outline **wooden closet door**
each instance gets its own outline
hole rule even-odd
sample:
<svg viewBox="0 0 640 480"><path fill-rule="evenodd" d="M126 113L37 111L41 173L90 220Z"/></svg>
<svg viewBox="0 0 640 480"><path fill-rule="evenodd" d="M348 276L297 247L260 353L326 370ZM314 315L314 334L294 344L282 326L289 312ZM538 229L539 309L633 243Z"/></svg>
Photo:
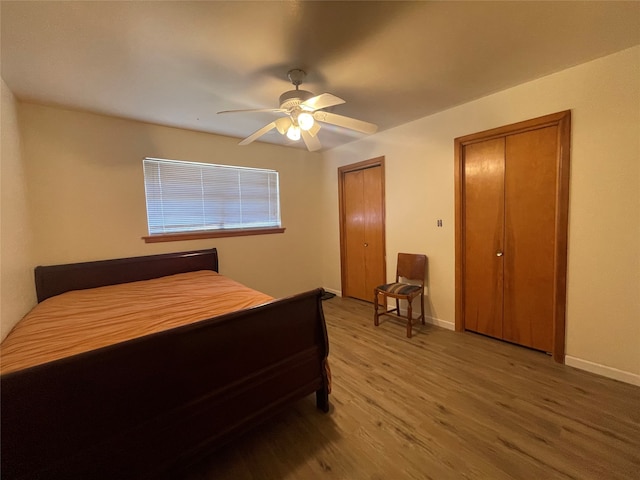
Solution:
<svg viewBox="0 0 640 480"><path fill-rule="evenodd" d="M555 258L558 137L558 126L550 126L506 137L505 205L504 292L504 316L503 339L522 345L549 352L553 350L553 335Z"/></svg>
<svg viewBox="0 0 640 480"><path fill-rule="evenodd" d="M498 255L503 251L504 233L504 196L505 142L504 137L466 145L464 156L464 192L465 240L464 251L465 273L464 282L465 300L464 305L465 327L469 330L499 338L503 336L503 257Z"/></svg>
<svg viewBox="0 0 640 480"><path fill-rule="evenodd" d="M364 220L365 233L364 244L365 270L364 289L366 300L373 301L373 294L375 287L385 283L384 254L383 204L382 191L382 168L378 166L363 170Z"/></svg>
<svg viewBox="0 0 640 480"><path fill-rule="evenodd" d="M341 177L341 234L343 295L372 302L374 288L385 282L384 204L384 188L383 167L378 164L371 166L365 163L362 167L340 173Z"/></svg>
<svg viewBox="0 0 640 480"><path fill-rule="evenodd" d="M552 353L556 361L564 363L570 145L571 111L564 111L455 139L456 168L455 173L456 201L456 331L468 329L536 349Z"/></svg>
<svg viewBox="0 0 640 480"><path fill-rule="evenodd" d="M343 178L344 200L344 221L345 229L344 233L345 265L343 295L367 300L365 260L365 207L364 184L364 169L346 173Z"/></svg>

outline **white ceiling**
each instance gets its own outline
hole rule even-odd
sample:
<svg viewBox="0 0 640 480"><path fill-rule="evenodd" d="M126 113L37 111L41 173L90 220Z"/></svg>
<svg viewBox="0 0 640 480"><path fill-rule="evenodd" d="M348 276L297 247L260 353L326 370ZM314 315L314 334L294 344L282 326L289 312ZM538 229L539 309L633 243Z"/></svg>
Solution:
<svg viewBox="0 0 640 480"><path fill-rule="evenodd" d="M554 2L457 2L395 1L391 2L235 1L124 1L53 1L1 1L1 72L6 84L19 99L243 138L275 118L269 113L215 115L219 110L278 107L278 95L292 88L285 73L295 67L308 71L307 82L301 87L315 93L330 92L348 101L331 111L375 123L383 130L640 43L640 2L586 1ZM360 138L362 134L325 126L318 135L326 149ZM273 130L260 140L297 147Z"/></svg>

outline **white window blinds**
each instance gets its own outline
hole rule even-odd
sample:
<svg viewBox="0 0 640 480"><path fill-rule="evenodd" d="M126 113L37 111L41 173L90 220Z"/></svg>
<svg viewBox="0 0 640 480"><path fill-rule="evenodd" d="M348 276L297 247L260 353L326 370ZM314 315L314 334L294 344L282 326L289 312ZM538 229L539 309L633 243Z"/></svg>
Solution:
<svg viewBox="0 0 640 480"><path fill-rule="evenodd" d="M233 229L251 229L269 227L280 227L279 184L278 171L151 158L145 158L143 162L149 235L170 233Z"/></svg>

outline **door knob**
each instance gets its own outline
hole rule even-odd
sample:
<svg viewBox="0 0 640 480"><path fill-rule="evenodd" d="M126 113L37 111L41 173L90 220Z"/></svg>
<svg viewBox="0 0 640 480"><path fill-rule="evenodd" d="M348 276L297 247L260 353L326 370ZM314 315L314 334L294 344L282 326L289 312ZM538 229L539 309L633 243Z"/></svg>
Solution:
<svg viewBox="0 0 640 480"><path fill-rule="evenodd" d="M368 243L364 243L364 247L368 247Z"/></svg>
<svg viewBox="0 0 640 480"><path fill-rule="evenodd" d="M497 257L501 257L503 256L503 252L501 251L497 251L496 254Z"/></svg>

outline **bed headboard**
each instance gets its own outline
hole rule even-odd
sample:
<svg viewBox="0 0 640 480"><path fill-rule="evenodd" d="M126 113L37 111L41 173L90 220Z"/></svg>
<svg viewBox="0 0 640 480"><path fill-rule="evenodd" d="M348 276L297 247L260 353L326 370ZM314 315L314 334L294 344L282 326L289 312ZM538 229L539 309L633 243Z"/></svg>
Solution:
<svg viewBox="0 0 640 480"><path fill-rule="evenodd" d="M209 270L218 271L218 257L216 247L212 249L126 258L49 266L39 266L35 268L35 279L37 298L38 302L71 290L78 290L151 279L175 274L201 270Z"/></svg>

